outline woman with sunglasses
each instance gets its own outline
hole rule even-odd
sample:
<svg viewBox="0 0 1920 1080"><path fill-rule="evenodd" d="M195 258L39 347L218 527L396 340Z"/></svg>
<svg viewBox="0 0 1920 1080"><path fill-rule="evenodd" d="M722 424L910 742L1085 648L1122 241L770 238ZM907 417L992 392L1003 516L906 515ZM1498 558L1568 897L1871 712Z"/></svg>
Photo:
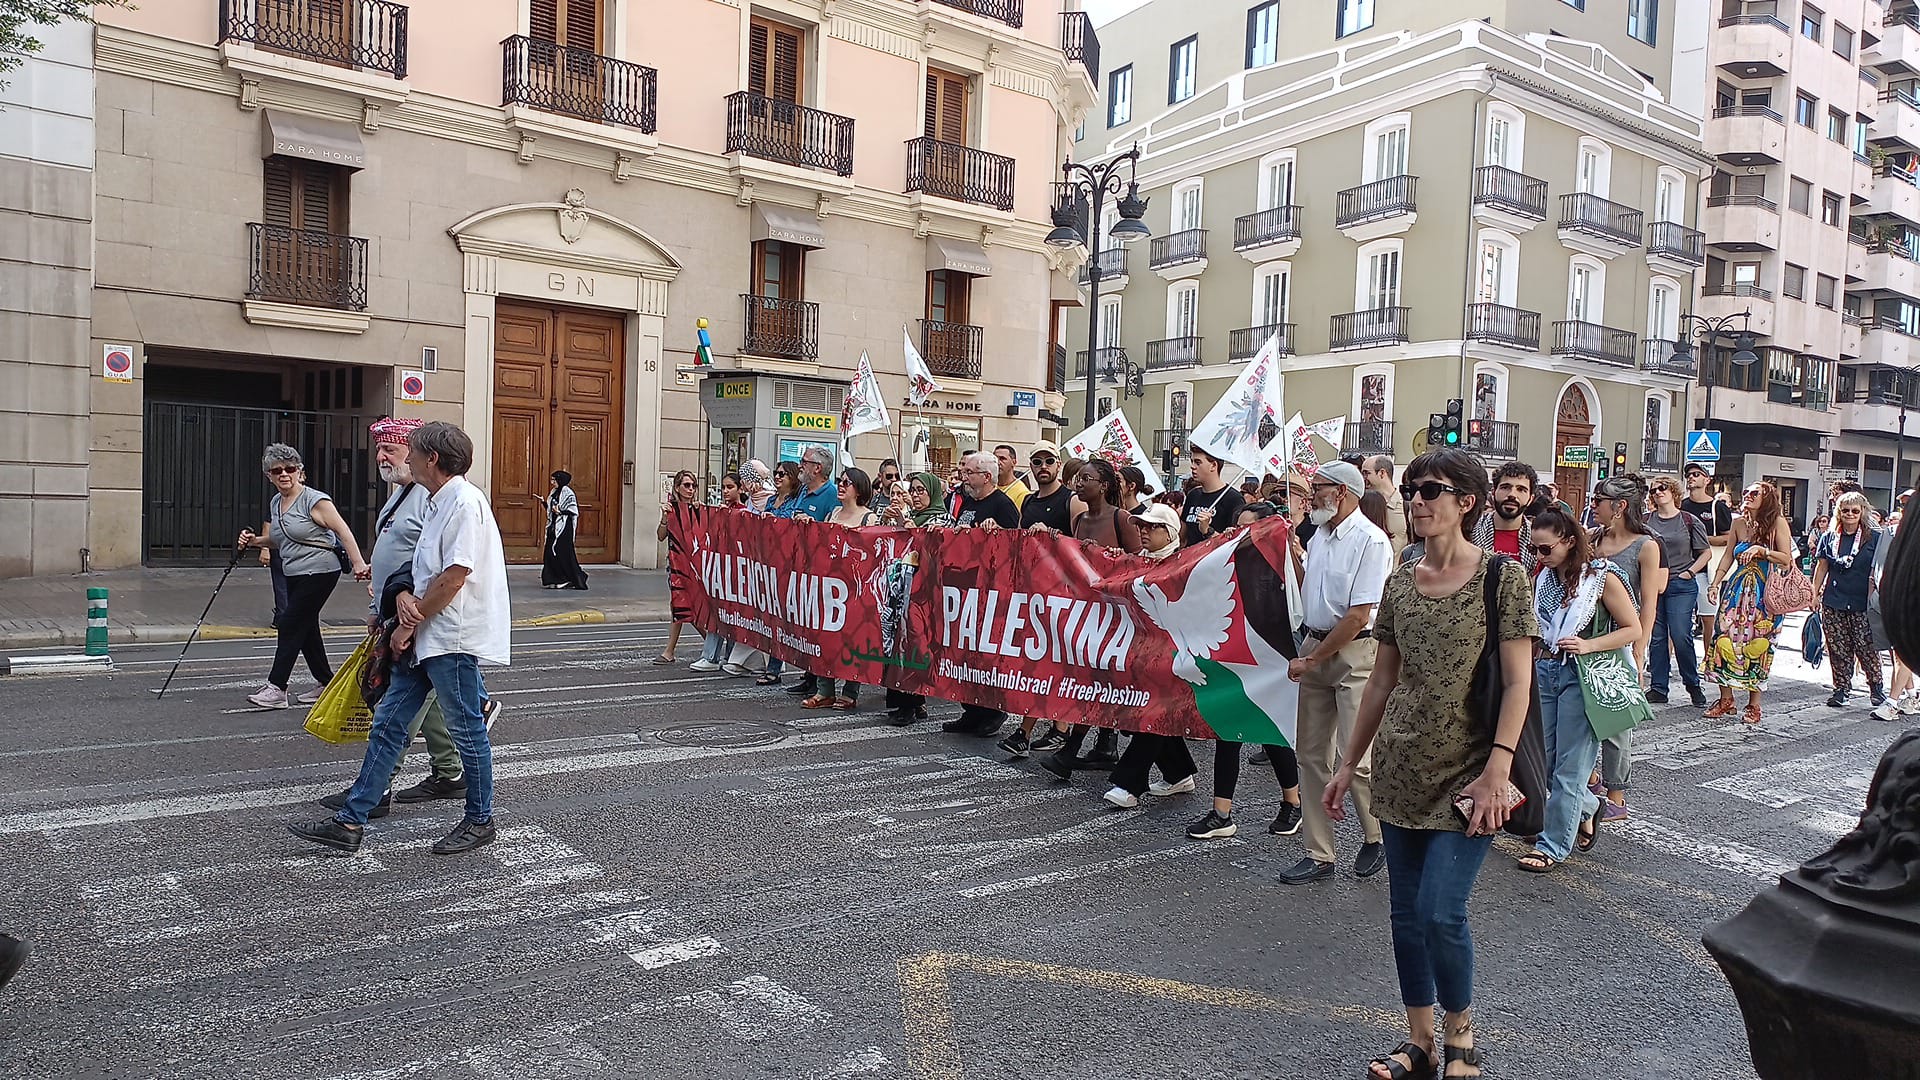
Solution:
<svg viewBox="0 0 1920 1080"><path fill-rule="evenodd" d="M1372 752L1373 811L1381 823L1387 856L1393 948L1409 1033L1407 1040L1369 1066L1373 1080L1431 1079L1440 1056L1445 1077L1479 1077L1482 1063L1471 1024L1473 951L1466 906L1487 850L1511 811L1506 797L1515 747L1531 701L1532 639L1539 633L1525 571L1517 559L1498 562L1493 627L1488 627L1485 582L1496 569L1493 556L1472 542L1473 529L1490 498L1489 474L1477 458L1462 450L1444 449L1421 454L1408 465L1401 490L1415 534L1425 542L1421 557L1391 574L1375 616L1376 657L1340 767L1326 787L1322 803L1332 821L1342 821L1355 766ZM1467 706L1474 670L1489 636L1497 640L1504 678L1493 723ZM1444 1008L1443 1043L1436 1055L1434 1006Z"/></svg>
<svg viewBox="0 0 1920 1080"><path fill-rule="evenodd" d="M370 580L371 574L351 530L328 495L305 485L302 457L293 447L275 442L265 449L261 466L277 493L270 505L271 516L259 534L244 528L236 541L241 548L273 546L278 552L287 582L288 604L276 614L276 650L267 685L248 697L249 702L263 709L287 708L291 701L286 690L296 659L303 655L318 687L298 698L301 704L315 703L333 675L320 631L320 615L342 572L342 550L356 580Z"/></svg>
<svg viewBox="0 0 1920 1080"><path fill-rule="evenodd" d="M1644 521L1643 508L1647 492L1644 481L1635 474L1619 474L1599 483L1590 507L1597 526L1592 538L1595 557L1608 560L1621 571L1637 608L1632 654L1636 673L1644 674L1659 595L1666 589L1668 574L1663 567L1663 550ZM1605 793L1602 821L1624 820L1630 813L1625 797L1630 778L1631 727L1602 742L1600 775L1594 780Z"/></svg>
<svg viewBox="0 0 1920 1080"><path fill-rule="evenodd" d="M1723 718L1736 712L1735 690L1746 690L1749 699L1742 718L1749 726L1761 723L1761 697L1769 681L1778 623L1764 607L1765 591L1774 567L1791 565L1793 557L1791 530L1782 513L1779 492L1770 482L1760 481L1744 490L1730 539L1716 570L1713 587L1720 598L1715 637L1708 661L1719 688L1719 699L1703 715L1708 718Z"/></svg>
<svg viewBox="0 0 1920 1080"><path fill-rule="evenodd" d="M670 556L669 563L670 595L672 580L675 575L671 554L679 549L668 525L679 506L698 504L698 478L691 470L682 469L675 474L668 492L662 503L661 519L656 533L657 539L668 544ZM676 662L677 643L692 612L683 608L672 608L670 614L672 619L667 640L663 649L651 663L668 667Z"/></svg>
<svg viewBox="0 0 1920 1080"><path fill-rule="evenodd" d="M1863 494L1849 491L1838 498L1831 530L1814 537L1814 591L1819 603L1834 692L1827 702L1828 707L1843 708L1850 694L1856 658L1868 685L1873 709L1886 704L1879 650L1866 612L1875 555L1882 538L1871 522L1871 510Z"/></svg>
<svg viewBox="0 0 1920 1080"><path fill-rule="evenodd" d="M1600 744L1589 718L1587 691L1578 657L1621 649L1639 640L1638 613L1624 572L1617 562L1599 554L1586 533L1570 516L1551 505L1533 519L1532 537L1539 560L1533 595L1541 642L1534 670L1551 779L1544 828L1531 851L1518 860L1520 870L1546 874L1567 859L1572 850L1590 851L1596 839L1602 801L1586 786Z"/></svg>
<svg viewBox="0 0 1920 1080"><path fill-rule="evenodd" d="M850 466L843 469L834 479L838 505L827 518L827 523L848 528L861 528L879 523L879 516L870 507L873 496L872 480L864 470ZM815 693L802 701L802 707L810 709L832 708L842 711L856 710L860 684L852 679L845 680L840 694L836 696L836 679L831 675L814 672L813 676L816 687Z"/></svg>

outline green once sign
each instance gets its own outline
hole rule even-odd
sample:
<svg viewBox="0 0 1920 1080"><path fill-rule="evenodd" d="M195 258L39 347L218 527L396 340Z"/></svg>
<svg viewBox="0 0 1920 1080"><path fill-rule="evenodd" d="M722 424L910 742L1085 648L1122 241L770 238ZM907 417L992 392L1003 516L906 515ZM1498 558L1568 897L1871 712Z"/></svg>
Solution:
<svg viewBox="0 0 1920 1080"><path fill-rule="evenodd" d="M1570 466L1590 464L1590 447L1585 445L1570 445L1563 448L1560 458L1560 464Z"/></svg>

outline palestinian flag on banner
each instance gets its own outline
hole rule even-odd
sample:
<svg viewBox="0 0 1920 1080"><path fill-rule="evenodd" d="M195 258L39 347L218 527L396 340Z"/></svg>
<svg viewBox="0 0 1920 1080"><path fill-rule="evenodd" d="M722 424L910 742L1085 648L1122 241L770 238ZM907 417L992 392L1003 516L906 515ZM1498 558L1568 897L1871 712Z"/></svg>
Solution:
<svg viewBox="0 0 1920 1080"><path fill-rule="evenodd" d="M1296 654L1280 569L1287 554L1288 529L1284 521L1271 517L1234 536L1183 552L1132 582L1132 594L1153 625L1173 639L1173 672L1190 686L1197 712L1220 740L1290 747L1295 744L1299 686L1287 677L1287 662Z"/></svg>

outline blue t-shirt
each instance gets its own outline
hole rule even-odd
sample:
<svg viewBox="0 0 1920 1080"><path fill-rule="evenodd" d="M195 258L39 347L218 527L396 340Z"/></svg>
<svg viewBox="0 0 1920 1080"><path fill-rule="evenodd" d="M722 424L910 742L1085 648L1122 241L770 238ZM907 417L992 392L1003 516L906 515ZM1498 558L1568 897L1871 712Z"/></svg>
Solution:
<svg viewBox="0 0 1920 1080"><path fill-rule="evenodd" d="M839 508L840 504L835 486L831 483L823 484L819 490L811 493L804 490L792 501L793 506L788 513L789 517L803 512L816 522L826 521Z"/></svg>

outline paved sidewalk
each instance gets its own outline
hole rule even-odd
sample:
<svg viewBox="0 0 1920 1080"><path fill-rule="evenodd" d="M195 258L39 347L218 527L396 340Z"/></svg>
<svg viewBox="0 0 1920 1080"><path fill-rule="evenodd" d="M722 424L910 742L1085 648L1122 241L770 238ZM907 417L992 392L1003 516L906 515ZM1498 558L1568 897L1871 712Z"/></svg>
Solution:
<svg viewBox="0 0 1920 1080"><path fill-rule="evenodd" d="M89 587L109 588L109 641L115 644L185 641L211 596L222 571L208 568L167 568L0 580L0 649L84 645ZM516 626L663 621L669 617L666 571L591 566L589 591L545 590L539 584L539 567L509 567L509 585ZM271 636L272 593L267 569L256 564L243 564L233 570L200 631L203 639ZM331 632L352 633L364 626L367 598L366 585L344 577L323 611L323 625Z"/></svg>

